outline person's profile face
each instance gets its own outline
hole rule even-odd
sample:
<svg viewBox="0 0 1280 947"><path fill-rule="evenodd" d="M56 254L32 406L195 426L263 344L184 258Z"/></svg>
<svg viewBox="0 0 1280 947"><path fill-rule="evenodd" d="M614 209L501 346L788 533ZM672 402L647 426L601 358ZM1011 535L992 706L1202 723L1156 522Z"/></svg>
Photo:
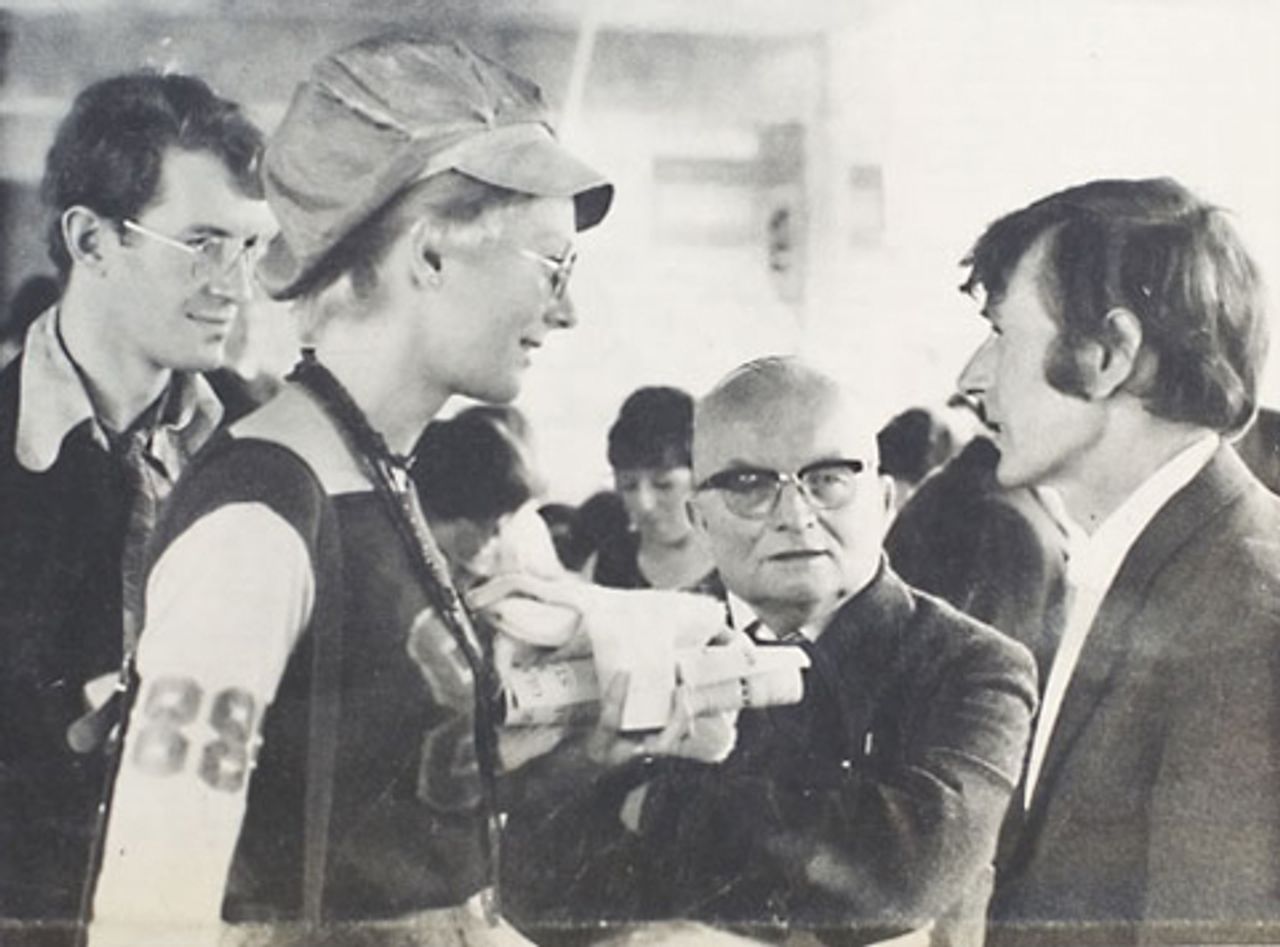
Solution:
<svg viewBox="0 0 1280 947"><path fill-rule="evenodd" d="M650 542L662 545L673 545L681 543L689 537L693 528L687 509L688 501L692 494L693 476L691 468L684 466L654 468L619 468L614 471L615 487L622 499L631 523L639 533L643 545Z"/></svg>
<svg viewBox="0 0 1280 947"><path fill-rule="evenodd" d="M757 518L735 514L717 489L700 489L693 500L694 518L705 532L716 565L728 589L754 606L804 613L806 622L828 613L871 581L878 567L887 520L888 486L878 473L873 431L836 399L814 404L788 398L761 411L709 419L700 427L695 443L694 474L699 485L719 471L753 469L791 474L828 461L862 461L848 502L835 509L819 509L791 482L783 483L767 512Z"/></svg>
<svg viewBox="0 0 1280 947"><path fill-rule="evenodd" d="M1045 300L1038 280L1045 253L1043 241L1034 244L1018 263L1001 298L988 298L984 311L992 329L961 372L959 388L979 403L982 416L1001 454L996 473L999 481L1006 486L1063 484L1075 478L1077 466L1091 441L1098 435L1099 409L1081 398L1058 391L1046 379L1046 366L1060 329Z"/></svg>
<svg viewBox="0 0 1280 947"><path fill-rule="evenodd" d="M165 368L190 371L214 369L223 363L225 346L239 312L253 291L251 269L256 249L274 227L266 203L242 195L221 159L209 152L171 149L165 153L155 197L121 232L107 271L105 292L111 295L110 307L119 313L119 338L147 362ZM225 249L226 266L217 265L211 247Z"/></svg>
<svg viewBox="0 0 1280 947"><path fill-rule="evenodd" d="M570 327L575 320L563 294L566 269L557 269L554 261L567 262L574 249L574 210L570 198L540 198L499 211L501 221L496 233L473 246L441 249L440 283L423 346L431 377L442 379L449 392L491 402L509 402L518 394L526 369L553 329Z"/></svg>

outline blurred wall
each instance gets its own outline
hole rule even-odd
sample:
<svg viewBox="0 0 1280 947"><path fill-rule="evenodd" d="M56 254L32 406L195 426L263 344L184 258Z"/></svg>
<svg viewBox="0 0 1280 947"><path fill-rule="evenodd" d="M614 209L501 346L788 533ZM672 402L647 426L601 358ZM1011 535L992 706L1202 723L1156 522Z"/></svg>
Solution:
<svg viewBox="0 0 1280 947"><path fill-rule="evenodd" d="M664 382L700 389L737 362L759 352L793 348L803 316L800 265L781 276L769 266L768 221L781 205L791 209L792 246L803 239L804 158L823 88L822 37L627 33L605 30L598 37L580 101L566 132L573 146L614 178L619 190L609 225L584 237L574 292L581 327L558 335L537 360L520 403L533 420L557 495L576 500L605 481L604 433L624 395L640 384ZM278 121L294 85L315 59L338 45L390 25L447 31L537 79L555 108L563 106L577 39L576 22L484 23L461 7L413 5L413 14L337 14L330 3L324 16L249 11L253 5L225 3L208 14L179 3L175 11L142 2L89 5L73 13L28 10L13 15L3 107L3 165L11 199L4 221L3 279L6 298L24 275L46 267L34 190L54 127L78 88L99 77L144 64L193 71L239 101L268 130Z"/></svg>
<svg viewBox="0 0 1280 947"><path fill-rule="evenodd" d="M871 22L830 36L832 206L849 207L847 167L874 164L884 167L885 232L878 252L858 253L838 226L830 245L817 255L832 265L811 321L810 341L819 348L847 351L861 340L877 354L870 364L893 366L882 387L898 400L928 397L931 388L945 391L983 330L974 305L954 290L964 274L957 264L983 227L998 216L1061 187L1100 177L1173 176L1230 211L1268 279L1270 312L1280 313L1280 5L1268 0L1079 0L1031 3L1019 0L901 0ZM1280 357L1273 357L1263 387L1264 402L1280 404Z"/></svg>
<svg viewBox="0 0 1280 947"><path fill-rule="evenodd" d="M865 393L869 412L881 420L910 403L943 399L965 357L984 331L973 304L954 291L963 274L956 264L985 222L1048 191L1095 176L1173 174L1235 211L1265 270L1274 273L1280 242L1280 4L1269 0L809 0L786 5L830 11L774 29L741 29L741 12L769 8L756 0L714 0L723 31L704 15L695 31L643 24L646 11L707 10L707 2L610 4L560 0L369 0L361 4L295 0L79 0L72 4L26 0L0 18L8 37L0 102L3 234L0 277L6 299L22 275L45 266L33 192L53 126L78 88L103 75L144 64L194 70L240 101L269 130L312 61L340 44L389 25L446 30L539 80L555 108L570 107L563 130L573 147L611 174L619 190L608 224L582 237L583 256L573 289L581 325L540 350L519 403L531 417L556 497L575 501L607 481L604 433L624 395L640 384L671 383L699 392L744 358L772 351L804 351L839 371ZM593 10L601 22L579 97L567 93L581 30ZM1273 370L1263 393L1280 404L1280 382Z"/></svg>

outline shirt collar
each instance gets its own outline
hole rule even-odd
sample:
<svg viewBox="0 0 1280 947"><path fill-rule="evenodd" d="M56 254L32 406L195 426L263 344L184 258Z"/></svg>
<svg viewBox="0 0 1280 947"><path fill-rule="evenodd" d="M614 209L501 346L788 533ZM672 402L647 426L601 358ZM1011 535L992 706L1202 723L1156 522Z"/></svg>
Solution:
<svg viewBox="0 0 1280 947"><path fill-rule="evenodd" d="M887 558L882 554L876 573L869 583L844 601L828 615L799 629L799 633L810 642L815 642L836 617L849 615L862 616L858 621L869 620L874 622L874 616L891 607L890 602L896 600L896 587L892 572L888 568ZM747 601L729 590L726 599L729 618L732 628L746 631L753 623L759 623L759 630L753 637L760 641L782 640L781 636L766 624Z"/></svg>
<svg viewBox="0 0 1280 947"><path fill-rule="evenodd" d="M1220 440L1216 434L1205 434L1161 466L1103 521L1094 533L1086 534L1080 530L1073 530L1068 563L1068 576L1075 585L1103 589L1107 587L1130 549L1163 506L1192 480L1209 461L1219 446Z"/></svg>
<svg viewBox="0 0 1280 947"><path fill-rule="evenodd" d="M30 472L39 473L49 470L57 460L66 437L74 429L88 421L91 436L104 449L110 448L105 431L97 419L92 402L77 369L59 338L56 305L35 320L27 333L22 357L15 449L17 461ZM158 426L171 432L187 454L202 444L216 427L222 416L222 406L206 380L198 374L176 373Z"/></svg>
<svg viewBox="0 0 1280 947"><path fill-rule="evenodd" d="M728 590L726 597L726 606L731 626L735 629L745 631L754 623L761 621L753 608L742 598L733 592Z"/></svg>

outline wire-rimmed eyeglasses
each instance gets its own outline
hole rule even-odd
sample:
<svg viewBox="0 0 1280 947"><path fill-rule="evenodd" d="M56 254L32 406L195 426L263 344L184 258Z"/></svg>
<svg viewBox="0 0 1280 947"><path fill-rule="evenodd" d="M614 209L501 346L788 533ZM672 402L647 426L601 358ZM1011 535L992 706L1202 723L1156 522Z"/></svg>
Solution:
<svg viewBox="0 0 1280 947"><path fill-rule="evenodd" d="M863 461L854 459L826 459L807 465L793 474L765 468L739 467L723 470L708 477L696 486L697 491L717 490L731 513L747 519L764 519L774 510L784 484L793 483L801 495L813 508L820 510L838 509L850 503L855 496L859 477L868 467Z"/></svg>
<svg viewBox="0 0 1280 947"><path fill-rule="evenodd" d="M191 256L191 274L194 279L206 280L222 276L238 264L243 263L251 273L263 248L258 235L246 238L217 235L209 235L198 237L186 242L153 230L131 219L121 221L125 229L179 250Z"/></svg>
<svg viewBox="0 0 1280 947"><path fill-rule="evenodd" d="M521 255L538 262L547 268L549 284L552 299L556 300L563 299L578 256L576 248L570 248L560 257L552 257L527 248L517 248Z"/></svg>

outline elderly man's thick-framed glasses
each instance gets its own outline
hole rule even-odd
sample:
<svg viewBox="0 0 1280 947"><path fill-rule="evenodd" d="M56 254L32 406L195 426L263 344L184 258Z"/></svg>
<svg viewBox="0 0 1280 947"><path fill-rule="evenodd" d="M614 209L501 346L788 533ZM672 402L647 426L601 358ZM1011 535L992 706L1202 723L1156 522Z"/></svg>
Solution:
<svg viewBox="0 0 1280 947"><path fill-rule="evenodd" d="M257 235L245 239L215 235L202 236L185 242L146 227L131 219L124 219L122 223L125 229L184 252L191 257L191 274L194 279L205 280L216 278L225 274L238 264L243 263L251 271L262 251L261 242Z"/></svg>
<svg viewBox="0 0 1280 947"><path fill-rule="evenodd" d="M859 476L867 469L863 461L852 459L833 459L815 462L792 474L770 469L745 467L723 470L706 478L697 487L697 491L716 490L731 513L747 519L764 519L774 510L784 485L791 482L811 506L819 510L839 509L852 501L857 489Z"/></svg>
<svg viewBox="0 0 1280 947"><path fill-rule="evenodd" d="M550 289L553 300L563 299L577 259L577 248L571 248L561 257L553 257L525 248L517 248L522 255L538 262L547 268Z"/></svg>

